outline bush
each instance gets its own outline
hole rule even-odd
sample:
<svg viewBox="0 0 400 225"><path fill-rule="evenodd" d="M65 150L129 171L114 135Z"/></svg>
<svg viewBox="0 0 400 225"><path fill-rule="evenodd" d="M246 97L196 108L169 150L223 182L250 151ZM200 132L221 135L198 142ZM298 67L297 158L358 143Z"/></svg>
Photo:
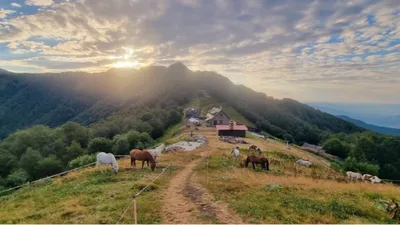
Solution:
<svg viewBox="0 0 400 225"><path fill-rule="evenodd" d="M47 157L38 162L37 172L36 176L39 177L44 177L59 173L63 171L63 169L62 162L54 156L51 156Z"/></svg>
<svg viewBox="0 0 400 225"><path fill-rule="evenodd" d="M346 158L348 153L347 147L338 139L336 138L335 138L327 140L323 145L324 150L325 149L327 153L343 158Z"/></svg>
<svg viewBox="0 0 400 225"><path fill-rule="evenodd" d="M114 154L123 155L129 154L130 149L130 145L127 137L123 136L119 136L115 142L115 144L113 146L113 150Z"/></svg>
<svg viewBox="0 0 400 225"><path fill-rule="evenodd" d="M345 159L344 166L345 171L351 171L358 172L364 174L378 175L379 173L379 169L380 169L379 165L377 165L365 162L360 162L356 159L352 157L348 157Z"/></svg>
<svg viewBox="0 0 400 225"><path fill-rule="evenodd" d="M77 158L72 160L68 163L68 167L70 168L74 168L86 165L92 163L96 161L96 155L92 154L90 155L86 155L80 156Z"/></svg>
<svg viewBox="0 0 400 225"><path fill-rule="evenodd" d="M9 175L8 174L7 181L7 185L10 186L16 186L21 185L27 182L29 178L29 177L28 173L24 170L20 168L16 170Z"/></svg>
<svg viewBox="0 0 400 225"><path fill-rule="evenodd" d="M84 154L85 153L85 149L83 149L79 143L73 140L70 146L66 148L66 152L64 154L63 159L65 162L69 162L69 161L78 157L79 156Z"/></svg>
<svg viewBox="0 0 400 225"><path fill-rule="evenodd" d="M19 164L20 164L20 166L23 170L28 172L31 177L36 177L38 162L43 158L40 153L40 152L29 147L25 153L21 156Z"/></svg>

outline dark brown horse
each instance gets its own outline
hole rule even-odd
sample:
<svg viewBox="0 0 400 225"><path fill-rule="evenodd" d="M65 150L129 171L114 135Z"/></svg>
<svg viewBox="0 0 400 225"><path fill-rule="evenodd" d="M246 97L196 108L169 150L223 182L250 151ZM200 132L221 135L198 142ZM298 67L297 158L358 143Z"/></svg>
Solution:
<svg viewBox="0 0 400 225"><path fill-rule="evenodd" d="M136 165L135 161L137 160L142 161L142 168L143 170L145 160L147 163L148 166L150 161L150 166L152 171L154 171L155 166L156 168L156 163L151 153L146 150L142 150L134 149L130 151L131 163L131 167L132 165L136 166Z"/></svg>
<svg viewBox="0 0 400 225"><path fill-rule="evenodd" d="M245 161L245 167L247 168L250 161L252 163L253 167L254 170L255 168L255 164L261 164L262 169L268 171L269 169L269 163L267 158L263 157L258 157L254 155L250 155L252 156L248 156Z"/></svg>

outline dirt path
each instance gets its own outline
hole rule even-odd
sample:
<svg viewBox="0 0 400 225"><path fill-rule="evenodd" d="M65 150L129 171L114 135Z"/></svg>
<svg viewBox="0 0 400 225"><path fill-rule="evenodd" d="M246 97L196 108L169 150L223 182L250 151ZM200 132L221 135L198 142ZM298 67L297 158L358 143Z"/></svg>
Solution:
<svg viewBox="0 0 400 225"><path fill-rule="evenodd" d="M183 223L188 224L211 223L243 223L243 220L233 212L229 210L226 204L221 202L216 202L212 195L203 187L199 184L197 176L193 171L193 169L201 160L201 158L190 163L172 179L163 200L163 215L164 223ZM206 152L201 153L202 157L208 156Z"/></svg>

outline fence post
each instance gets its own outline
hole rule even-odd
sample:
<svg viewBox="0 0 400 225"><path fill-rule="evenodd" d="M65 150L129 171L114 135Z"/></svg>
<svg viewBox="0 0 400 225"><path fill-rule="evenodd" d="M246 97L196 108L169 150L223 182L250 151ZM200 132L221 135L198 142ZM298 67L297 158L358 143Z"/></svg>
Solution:
<svg viewBox="0 0 400 225"><path fill-rule="evenodd" d="M136 196L132 197L134 198L133 210L134 220L134 224L137 224L137 215L136 200Z"/></svg>
<svg viewBox="0 0 400 225"><path fill-rule="evenodd" d="M206 161L206 183L208 186L208 160L209 156L207 156Z"/></svg>

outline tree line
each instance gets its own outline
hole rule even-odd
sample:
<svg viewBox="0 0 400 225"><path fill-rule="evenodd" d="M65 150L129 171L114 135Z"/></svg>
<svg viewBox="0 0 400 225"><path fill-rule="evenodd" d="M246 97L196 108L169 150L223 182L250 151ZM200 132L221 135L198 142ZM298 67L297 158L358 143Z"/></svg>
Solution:
<svg viewBox="0 0 400 225"><path fill-rule="evenodd" d="M370 131L366 132L349 134L340 133L336 134L329 134L322 142L323 148L329 153L340 157L345 160L342 162L335 162L337 166L344 171L352 171L377 175L381 178L397 180L400 180L400 137L388 135L382 135Z"/></svg>
<svg viewBox="0 0 400 225"><path fill-rule="evenodd" d="M140 149L148 148L154 144L156 139L162 136L167 128L181 121L182 114L179 108L175 104L167 108L149 108L145 107L141 108L134 108L120 112L106 119L87 127L75 122L68 122L56 128L51 128L45 125L38 125L22 130L20 130L10 135L0 143L0 189L19 185L34 180L38 179L70 169L90 163L95 161L95 156L97 152L110 152L114 154L127 155L130 150L135 148Z"/></svg>

